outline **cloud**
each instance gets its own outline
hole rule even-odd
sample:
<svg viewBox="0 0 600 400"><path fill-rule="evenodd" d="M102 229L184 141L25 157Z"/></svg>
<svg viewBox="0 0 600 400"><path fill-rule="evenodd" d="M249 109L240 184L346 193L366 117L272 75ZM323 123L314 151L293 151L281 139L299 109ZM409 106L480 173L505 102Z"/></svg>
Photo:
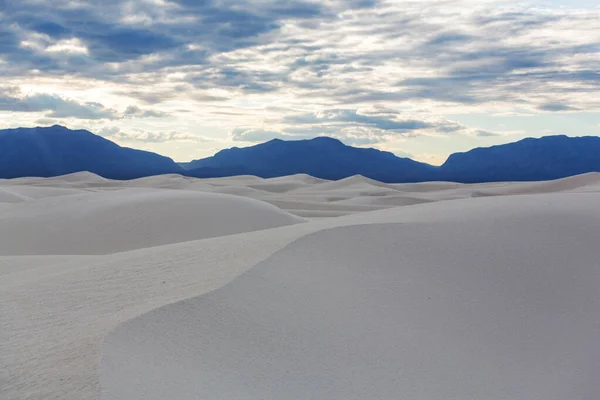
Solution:
<svg viewBox="0 0 600 400"><path fill-rule="evenodd" d="M439 46L443 45L445 46L450 45L454 46L461 43L468 43L472 42L477 38L474 36L457 32L443 32L438 34L434 37L425 43L428 46Z"/></svg>
<svg viewBox="0 0 600 400"><path fill-rule="evenodd" d="M367 143L376 143L386 137L409 137L448 134L457 134L473 136L491 136L500 135L490 131L471 129L457 122L444 118L424 114L405 112L383 106L377 105L369 108L357 109L335 109L323 110L312 113L305 113L285 116L281 122L289 126L283 131L298 134L303 132L314 134L318 131L325 134L341 135L348 138L352 137L356 141L363 140ZM302 125L309 125L308 129Z"/></svg>
<svg viewBox="0 0 600 400"><path fill-rule="evenodd" d="M161 2L147 1L127 2L108 0L100 3L82 2L75 4L68 0L57 0L51 4L34 0L11 2L2 15L3 44L0 48L0 54L4 54L28 68L34 67L33 60L39 66L51 71L59 65L46 50L60 41L76 40L85 51L88 64L122 63L156 54L163 54L162 59L153 61L159 66L203 63L212 54L251 46L260 42L259 36L279 29L285 20L303 20L322 17L329 12L317 2L291 1L249 1L245 3L230 0L218 1L197 1L177 0ZM35 37L34 46L28 48L21 45L24 39ZM60 67L75 72L74 60L68 61Z"/></svg>
<svg viewBox="0 0 600 400"><path fill-rule="evenodd" d="M284 122L290 124L345 124L352 123L369 126L383 130L390 130L400 132L432 127L428 122L417 120L410 118L404 118L398 115L392 118L387 115L380 115L368 112L362 113L358 110L345 110L335 109L331 110L319 111L315 113L302 114L285 117Z"/></svg>
<svg viewBox="0 0 600 400"><path fill-rule="evenodd" d="M34 122L40 126L52 126L57 124L57 121L53 119L49 118L42 118L37 120Z"/></svg>
<svg viewBox="0 0 600 400"><path fill-rule="evenodd" d="M292 140L300 139L299 137L292 135L287 135L281 132L271 130L254 128L250 127L241 127L232 129L229 133L230 140L236 141L257 142L263 142L268 141L273 139Z"/></svg>
<svg viewBox="0 0 600 400"><path fill-rule="evenodd" d="M481 137L491 137L502 136L501 134L494 132L491 131L478 129L479 130L474 130L475 135Z"/></svg>
<svg viewBox="0 0 600 400"><path fill-rule="evenodd" d="M277 91L286 79L284 74L270 71L260 71L240 69L233 67L224 67L187 74L186 81L192 84L195 88L204 89L220 88L218 89L228 88L241 91L248 94L257 93L267 93Z"/></svg>
<svg viewBox="0 0 600 400"><path fill-rule="evenodd" d="M141 130L137 130L124 132L119 127L112 126L108 127L105 127L98 131L98 135L114 140L124 142L160 143L176 141L205 142L210 141L210 139L195 135L173 131L171 132L150 132Z"/></svg>
<svg viewBox="0 0 600 400"><path fill-rule="evenodd" d="M70 1L58 0L51 4L26 0L12 3L2 17L0 55L11 63L0 74L19 76L34 70L56 75L68 74L130 84L136 88L129 94L152 104L187 95L175 90L147 91L141 89L150 81L158 82L175 68L180 68L179 81L168 78L175 86L189 82L197 90L221 89L240 95L257 95L283 92L340 104L362 104L373 102L407 103L417 101L431 101L475 106L480 104L526 102L536 109L558 92L573 98L578 91L597 92L600 88L599 72L595 66L600 60L600 47L593 33L600 28L600 11L577 12L566 9L547 10L519 5L498 7L493 4L459 0L452 7L442 0L410 1L402 5L381 1L275 1L253 0L193 1L189 0L125 2L110 0L101 3L83 2L74 7ZM204 101L227 101L231 96L203 93ZM574 107L585 109L597 104L579 97ZM524 94L539 93L535 98Z"/></svg>
<svg viewBox="0 0 600 400"><path fill-rule="evenodd" d="M579 111L579 109L565 104L559 103L547 103L539 106L538 109L542 111L554 112L575 111Z"/></svg>
<svg viewBox="0 0 600 400"><path fill-rule="evenodd" d="M80 102L73 100L63 98L57 95L47 94L20 95L19 90L9 89L0 92L0 111L27 112L47 112L46 118L73 118L93 120L96 119L116 119L120 117L115 110L109 109L101 104L93 102Z"/></svg>
<svg viewBox="0 0 600 400"><path fill-rule="evenodd" d="M32 113L32 120L40 119L40 111L47 118L78 118L88 123L116 120L131 140L178 140L158 124L145 129L157 131L155 135L133 133L139 118L163 118L171 110L190 110L185 117L176 112L169 116L169 128L183 133L191 126L230 136L224 140L260 141L275 137L296 138L329 135L360 146L424 136L448 137L454 135L479 137L503 134L464 126L445 116L471 113L508 116L513 110L532 115L532 125L541 112L600 111L600 47L597 34L600 29L600 10L577 11L569 8L532 7L524 3L469 0L410 0L403 2L380 0L236 0L156 0L87 2L67 0L48 2L34 0L0 1L0 76L4 84L23 87L22 92L0 92L0 110ZM80 101L94 96L95 102Z"/></svg>
<svg viewBox="0 0 600 400"><path fill-rule="evenodd" d="M0 111L25 112L46 112L46 120L50 118L72 118L90 120L114 120L124 118L160 118L170 116L165 112L154 110L143 110L136 106L128 106L122 114L113 109L109 109L100 103L94 102L81 102L71 99L67 99L55 94L47 94L43 93L39 94L23 95L19 89L14 87L6 88L0 88Z"/></svg>
<svg viewBox="0 0 600 400"><path fill-rule="evenodd" d="M348 145L357 146L361 146L375 144L382 142L383 138L379 137L363 127L353 127L337 129L330 129L318 126L301 129L287 128L282 131L259 129L251 127L240 127L231 130L229 136L232 141L239 141L255 143L259 143L277 139L292 141L293 140L305 140L320 136L326 136L338 139Z"/></svg>
<svg viewBox="0 0 600 400"><path fill-rule="evenodd" d="M217 95L201 91L186 82L185 84L180 84L170 87L162 89L152 88L151 91L142 90L120 91L116 94L127 97L133 98L142 102L142 103L154 105L173 100L185 98L203 103L212 103L221 102L229 100L229 97Z"/></svg>
<svg viewBox="0 0 600 400"><path fill-rule="evenodd" d="M121 132L120 128L119 128L115 126L111 126L107 127L104 127L97 132L98 135L105 137L109 137L114 136L120 133Z"/></svg>
<svg viewBox="0 0 600 400"><path fill-rule="evenodd" d="M307 139L318 136L328 136L336 138L350 145L362 146L376 144L404 138L412 138L422 136L446 136L457 135L479 137L500 136L504 133L468 127L457 122L441 117L433 117L427 114L411 113L380 105L376 105L371 107L359 109L325 109L312 113L292 113L283 117L273 125L279 129L265 128L258 128L250 126L238 127L230 131L229 138L234 141L263 142L276 138L286 140L296 140Z"/></svg>
<svg viewBox="0 0 600 400"><path fill-rule="evenodd" d="M168 116L169 114L164 112L152 110L143 110L136 106L132 105L127 107L123 114L124 118L160 118Z"/></svg>
<svg viewBox="0 0 600 400"><path fill-rule="evenodd" d="M564 17L553 13L531 11L527 9L519 9L515 8L514 10L496 12L489 15L479 15L475 17L475 22L479 25L484 25L493 29L506 28L510 30L514 33L527 29L535 28L560 21Z"/></svg>

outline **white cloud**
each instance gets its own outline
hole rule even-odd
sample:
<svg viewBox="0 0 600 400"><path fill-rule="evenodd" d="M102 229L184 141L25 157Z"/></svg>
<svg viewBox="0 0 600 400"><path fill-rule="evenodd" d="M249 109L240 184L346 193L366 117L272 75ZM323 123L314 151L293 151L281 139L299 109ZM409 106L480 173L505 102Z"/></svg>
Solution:
<svg viewBox="0 0 600 400"><path fill-rule="evenodd" d="M171 132L151 132L140 130L139 129L125 132L121 130L121 128L115 126L103 127L98 132L98 134L115 141L124 142L162 143L179 141L198 142L200 143L210 141L210 139L195 135L173 131Z"/></svg>
<svg viewBox="0 0 600 400"><path fill-rule="evenodd" d="M327 134L359 146L425 137L468 137L493 142L488 136L507 133L457 123L451 115L487 114L509 118L530 115L529 127L548 114L600 110L600 10L530 6L523 2L466 0L354 1L330 0L319 2L266 2L257 0L212 2L122 1L82 2L74 8L64 1L50 3L22 0L2 16L6 23L0 27L3 83L35 89L0 93L0 112L20 114L13 121L49 119L78 119L90 125L95 121L117 123L125 140L160 144L202 136L220 139L225 146L235 141L253 142L275 137L295 139ZM543 129L528 128L534 136ZM145 133L130 133L141 127ZM236 20L247 21L243 24L230 24Z"/></svg>
<svg viewBox="0 0 600 400"><path fill-rule="evenodd" d="M46 52L55 53L71 53L89 55L89 50L80 40L76 38L71 38L57 41L49 46L45 50Z"/></svg>

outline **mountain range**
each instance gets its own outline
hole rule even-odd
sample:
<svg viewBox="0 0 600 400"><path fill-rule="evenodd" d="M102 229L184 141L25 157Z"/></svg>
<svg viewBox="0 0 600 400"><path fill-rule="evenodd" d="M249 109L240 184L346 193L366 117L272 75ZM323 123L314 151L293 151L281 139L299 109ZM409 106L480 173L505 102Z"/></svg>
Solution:
<svg viewBox="0 0 600 400"><path fill-rule="evenodd" d="M83 171L88 171L110 179L132 179L147 176L172 173L202 178L242 175L254 175L265 178L303 173L324 179L336 180L359 174L382 182L393 183L440 180L467 183L505 181L528 181L556 179L589 172L600 172L600 137L583 137L549 136L537 139L529 138L513 143L452 154L444 164L439 167L396 156L390 152L347 146L337 139L322 137L308 140L286 141L276 139L250 147L225 149L211 157L178 164L171 159L154 153L123 147L85 130L72 130L56 125L51 127L23 128L0 130L0 178L12 178L29 176L48 177Z"/></svg>
<svg viewBox="0 0 600 400"><path fill-rule="evenodd" d="M335 180L341 179L354 175L361 175L385 182L399 181L408 182L426 180L433 176L435 167L406 158L400 158L391 153L374 149L357 148L344 145L341 141L327 137L318 137L310 140L288 141L277 139L254 146L243 148L234 148L223 150L211 157L181 165L188 170L187 174L198 177L217 174L222 176L239 175L254 175L267 178L303 173L324 179Z"/></svg>
<svg viewBox="0 0 600 400"><path fill-rule="evenodd" d="M122 147L112 142L85 130L72 130L56 125L51 127L37 128L23 128L0 130L0 178L13 178L30 176L45 177L57 176L82 171L88 171L107 178L123 180L168 173L184 173L183 169L170 158L150 152Z"/></svg>

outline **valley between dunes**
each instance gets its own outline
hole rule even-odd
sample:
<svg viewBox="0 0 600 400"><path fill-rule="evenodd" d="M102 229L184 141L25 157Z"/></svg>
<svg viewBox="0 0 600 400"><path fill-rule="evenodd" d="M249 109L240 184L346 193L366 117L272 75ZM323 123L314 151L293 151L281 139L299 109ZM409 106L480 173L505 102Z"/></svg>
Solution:
<svg viewBox="0 0 600 400"><path fill-rule="evenodd" d="M111 181L86 172L52 178L24 178L0 181L0 399L9 399L104 399L319 399L504 400L509 399L598 400L600 382L600 172L552 181L463 185L453 183L385 184L359 176L330 182L304 175L265 179L250 176L210 179L165 175L126 181Z"/></svg>

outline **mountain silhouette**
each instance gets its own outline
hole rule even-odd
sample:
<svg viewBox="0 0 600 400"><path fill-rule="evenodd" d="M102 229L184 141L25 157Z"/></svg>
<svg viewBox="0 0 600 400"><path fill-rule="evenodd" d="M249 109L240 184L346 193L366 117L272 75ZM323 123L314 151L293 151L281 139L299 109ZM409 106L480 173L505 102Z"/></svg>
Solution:
<svg viewBox="0 0 600 400"><path fill-rule="evenodd" d="M0 131L0 178L12 178L28 176L47 177L56 176L83 171L88 171L109 179L130 179L147 176L171 173L183 173L182 168L171 159L154 153L122 147L112 142L85 130L72 130L56 125L48 127L8 129Z"/></svg>
<svg viewBox="0 0 600 400"><path fill-rule="evenodd" d="M254 146L222 150L211 157L177 165L172 159L150 152L122 147L110 141L85 130L72 130L56 125L51 127L0 130L0 178L12 178L28 176L49 177L84 171L88 171L109 179L132 179L146 176L173 173L202 178L249 175L267 178L297 174L307 174L318 178L334 180L360 175L386 183L416 182L438 180L468 183L506 181L535 181L556 179L591 172L600 172L600 137L549 136L536 139L529 138L517 142L452 154L442 166L436 167L380 150L347 146L337 139L322 136L309 140L287 141L276 139Z"/></svg>
<svg viewBox="0 0 600 400"><path fill-rule="evenodd" d="M339 140L327 137L318 137L310 140L286 141L276 139L255 146L223 150L211 157L193 161L184 165L188 170L187 175L199 177L209 177L239 175L253 175L268 178L303 173L319 178L334 180L341 179L354 175L362 175L383 182L416 182L432 178L436 168L407 158L400 158L391 153L374 149L357 148L345 145Z"/></svg>
<svg viewBox="0 0 600 400"><path fill-rule="evenodd" d="M248 174L267 178L302 173L325 179L340 179L358 174L387 183L415 182L437 180L471 183L503 181L535 181L556 179L589 172L600 172L600 137L589 137L548 136L536 139L530 138L508 144L476 149L467 152L452 154L442 166L436 167L406 158L400 158L390 153L377 150L350 147L335 139L322 137L309 140L293 141L274 140L254 146L224 150L211 157L183 164L189 176L204 177L216 177Z"/></svg>
<svg viewBox="0 0 600 400"><path fill-rule="evenodd" d="M467 152L452 154L440 168L437 175L440 180L448 180L465 183L504 181L536 181L557 179L590 172L600 172L600 137L570 137L562 136L549 136L536 139L529 138L513 143L485 148L477 148Z"/></svg>

